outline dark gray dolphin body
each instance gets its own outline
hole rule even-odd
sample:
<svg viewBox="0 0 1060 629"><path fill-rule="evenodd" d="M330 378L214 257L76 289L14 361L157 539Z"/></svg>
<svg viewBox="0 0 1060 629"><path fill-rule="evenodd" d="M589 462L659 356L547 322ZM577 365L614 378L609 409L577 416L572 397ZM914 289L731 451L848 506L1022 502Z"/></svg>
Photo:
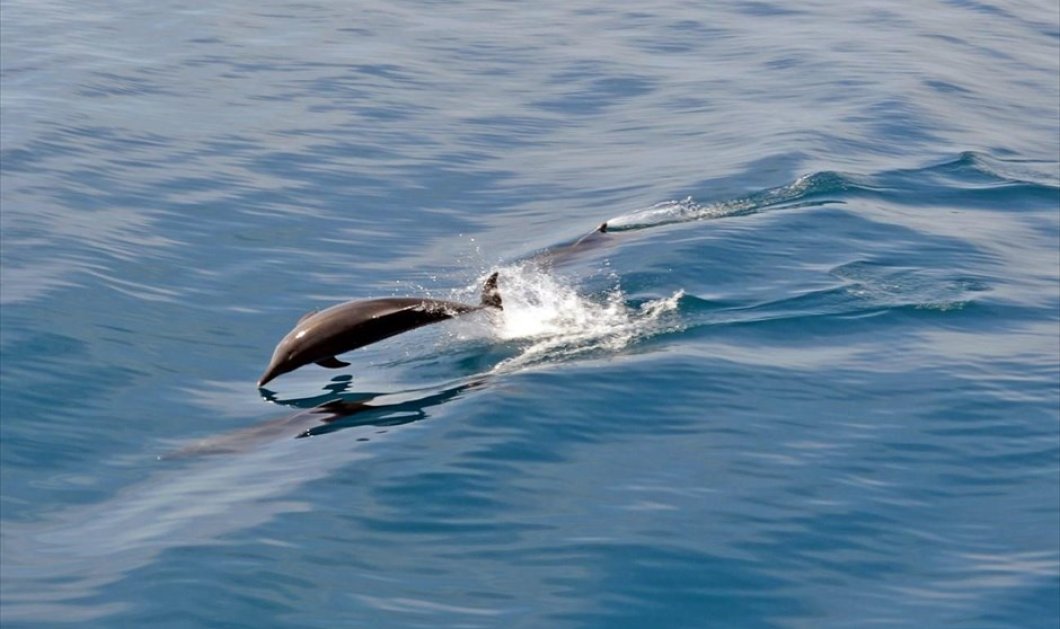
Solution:
<svg viewBox="0 0 1060 629"><path fill-rule="evenodd" d="M481 301L478 305L421 298L388 298L352 301L305 315L277 346L268 366L258 382L259 388L279 376L311 363L330 368L340 368L350 364L336 359L338 355L422 326L487 308L502 308L501 299L497 289L497 273L493 273L484 283Z"/></svg>

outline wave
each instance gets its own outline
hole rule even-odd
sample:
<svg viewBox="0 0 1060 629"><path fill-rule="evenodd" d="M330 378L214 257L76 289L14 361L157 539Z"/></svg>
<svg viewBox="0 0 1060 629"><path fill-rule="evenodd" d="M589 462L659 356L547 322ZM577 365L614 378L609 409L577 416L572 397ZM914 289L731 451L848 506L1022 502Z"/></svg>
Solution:
<svg viewBox="0 0 1060 629"><path fill-rule="evenodd" d="M802 176L789 183L736 198L701 204L691 196L678 200L670 200L614 217L607 221L608 230L616 232L648 229L678 223L738 217L776 210L846 203L848 199L860 196L877 195L893 199L915 189L918 199L939 201L959 199L966 204L980 205L997 201L991 196L982 193L994 190L1009 194L1016 192L1060 200L1060 168L1057 163L1028 160L1000 159L979 152L967 151L957 157L935 165L913 169L898 169L871 175L863 175L833 171L822 171Z"/></svg>
<svg viewBox="0 0 1060 629"><path fill-rule="evenodd" d="M638 230L678 223L751 215L770 209L785 207L801 207L844 202L838 199L828 199L828 195L849 190L857 187L852 178L833 172L821 172L798 178L789 184L769 189L740 198L706 204L700 204L690 196L680 201L673 200L659 203L647 208L611 218L607 221L608 229L616 232Z"/></svg>

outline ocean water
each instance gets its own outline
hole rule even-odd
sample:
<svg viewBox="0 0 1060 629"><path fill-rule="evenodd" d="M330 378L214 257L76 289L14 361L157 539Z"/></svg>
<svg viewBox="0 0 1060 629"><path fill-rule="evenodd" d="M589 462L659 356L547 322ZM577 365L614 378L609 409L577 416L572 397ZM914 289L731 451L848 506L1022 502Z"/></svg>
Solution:
<svg viewBox="0 0 1060 629"><path fill-rule="evenodd" d="M1060 8L1054 0L891 2L342 2L330 0L207 3L1 0L0 305L0 618L4 627L1051 627L1060 623ZM255 385L277 342L304 312L354 298L419 295L475 301L482 278L497 269L506 310L429 326L344 355L344 370L308 366L257 389ZM574 242L606 220L609 233L545 267L533 255Z"/></svg>

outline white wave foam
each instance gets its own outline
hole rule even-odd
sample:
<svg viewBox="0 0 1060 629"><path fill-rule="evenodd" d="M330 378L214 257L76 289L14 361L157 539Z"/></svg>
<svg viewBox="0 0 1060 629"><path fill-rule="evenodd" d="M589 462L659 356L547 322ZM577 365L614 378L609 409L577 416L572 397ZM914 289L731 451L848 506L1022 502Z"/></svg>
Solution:
<svg viewBox="0 0 1060 629"><path fill-rule="evenodd" d="M672 224L737 216L755 213L777 206L797 202L816 188L840 185L849 178L829 171L801 176L789 184L765 190L745 197L703 205L697 202L690 196L681 201L671 200L609 219L606 223L610 231L635 230Z"/></svg>
<svg viewBox="0 0 1060 629"><path fill-rule="evenodd" d="M500 287L505 309L492 318L492 335L500 341L515 344L518 348L517 354L502 361L494 367L493 372L508 372L540 363L560 361L588 353L619 351L636 339L652 335L673 326L665 315L676 310L684 291L679 291L671 296L634 306L628 304L620 288L616 287L596 298L579 294L575 287L534 265L524 265L501 269Z"/></svg>
<svg viewBox="0 0 1060 629"><path fill-rule="evenodd" d="M674 200L658 203L647 208L609 219L606 223L609 229L613 231L640 229L647 227L664 225L677 222L684 222L706 218L710 215L711 207L705 207L694 201L691 196L680 201Z"/></svg>

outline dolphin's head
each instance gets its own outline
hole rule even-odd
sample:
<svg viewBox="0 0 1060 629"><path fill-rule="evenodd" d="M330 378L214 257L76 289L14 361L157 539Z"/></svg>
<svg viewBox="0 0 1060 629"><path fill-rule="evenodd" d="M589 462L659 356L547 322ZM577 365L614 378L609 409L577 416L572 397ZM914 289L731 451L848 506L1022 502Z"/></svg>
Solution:
<svg viewBox="0 0 1060 629"><path fill-rule="evenodd" d="M307 353L308 346L303 340L307 332L302 326L298 326L282 339L275 349L272 357L267 367L258 382L258 386L262 387L275 378L312 362L312 358Z"/></svg>
<svg viewBox="0 0 1060 629"><path fill-rule="evenodd" d="M286 356L282 355L277 351L274 355L268 366L258 381L258 388L262 387L272 380L281 375L292 371L299 366L293 361L289 360Z"/></svg>

